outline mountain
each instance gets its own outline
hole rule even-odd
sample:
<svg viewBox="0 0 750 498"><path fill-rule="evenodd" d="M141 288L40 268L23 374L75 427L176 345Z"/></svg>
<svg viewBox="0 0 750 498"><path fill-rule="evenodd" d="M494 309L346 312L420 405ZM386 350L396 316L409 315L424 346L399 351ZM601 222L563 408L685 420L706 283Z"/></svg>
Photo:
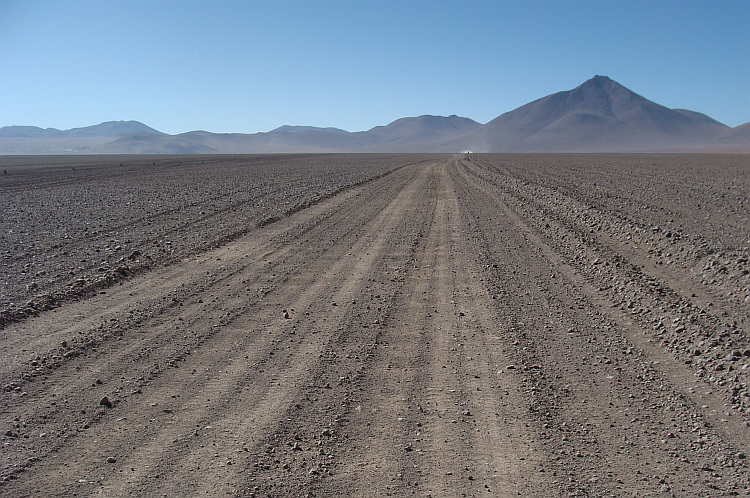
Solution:
<svg viewBox="0 0 750 498"><path fill-rule="evenodd" d="M45 129L34 126L7 126L0 128L0 138L48 138L61 136L62 131L54 128L49 128Z"/></svg>
<svg viewBox="0 0 750 498"><path fill-rule="evenodd" d="M156 134L148 132L141 132L123 136L113 141L93 146L86 152L92 153L107 154L142 154L146 153L155 154L200 154L219 153L219 151L210 147L195 143L191 140L187 140L179 136L174 136L163 134Z"/></svg>
<svg viewBox="0 0 750 498"><path fill-rule="evenodd" d="M452 115L447 117L426 115L399 119L385 126L378 126L366 131L352 133L338 128L321 128L310 126L282 126L271 131L252 134L219 134L202 131L196 131L175 135L145 136L141 134L125 136L115 141L94 147L88 152L95 153L137 153L185 153L189 150L220 153L342 152L408 152L447 151L445 144L458 135L462 135L481 126L473 120Z"/></svg>
<svg viewBox="0 0 750 498"><path fill-rule="evenodd" d="M718 138L718 143L735 144L746 144L750 143L750 122L749 122L723 132Z"/></svg>
<svg viewBox="0 0 750 498"><path fill-rule="evenodd" d="M48 138L71 137L88 137L119 136L137 133L151 133L159 135L163 135L163 133L137 121L110 121L86 127L63 130L52 128L45 129L34 126L7 126L0 128L0 137L7 138Z"/></svg>
<svg viewBox="0 0 750 498"><path fill-rule="evenodd" d="M140 133L147 133L159 135L165 134L137 121L108 121L96 125L85 127L69 129L61 133L66 136L89 137L102 136L119 136Z"/></svg>
<svg viewBox="0 0 750 498"><path fill-rule="evenodd" d="M44 129L32 126L8 126L0 129L0 154L109 153L141 154L150 153L175 154L229 153L338 152L434 152L449 153L470 150L478 152L637 152L750 151L750 123L734 128L728 127L703 114L691 110L666 108L643 97L605 76L596 76L573 89L548 95L503 114L483 125L465 117L425 115L398 119L386 125L359 132L349 132L340 128L284 125L271 131L251 134L193 131L176 135L167 135L136 121L111 121L92 126L61 131L53 128Z"/></svg>
<svg viewBox="0 0 750 498"><path fill-rule="evenodd" d="M365 132L360 132L357 137L361 147L379 152L417 152L440 151L445 148L446 144L455 138L482 127L479 123L470 119L453 115L447 117L428 115L423 115L416 117L409 117L396 120L385 126L375 127Z"/></svg>
<svg viewBox="0 0 750 498"><path fill-rule="evenodd" d="M501 152L606 152L681 150L712 141L729 128L703 114L691 111L669 109L644 98L605 76L596 76L572 90L560 92L539 99L499 116L470 135L453 142L456 146L467 145L471 150Z"/></svg>
<svg viewBox="0 0 750 498"><path fill-rule="evenodd" d="M323 128L311 126L297 126L283 125L273 130L268 133L290 133L313 132L327 132L341 134L348 134L349 132L345 130L337 128L329 127Z"/></svg>
<svg viewBox="0 0 750 498"><path fill-rule="evenodd" d="M366 131L358 132L350 132L336 128L321 128L309 126L282 126L269 132L252 134L212 134L205 132L191 132L180 136L189 137L197 143L230 153L285 152L417 152L438 150L446 141L475 129L481 125L475 121L453 115L448 117L423 115L416 117L401 118L385 126L378 126Z"/></svg>
<svg viewBox="0 0 750 498"><path fill-rule="evenodd" d="M92 153L99 147L109 142L116 142L126 136L133 136L142 133L152 136L164 136L163 133L136 121L112 121L86 127L63 130L52 128L45 129L33 126L7 126L0 129L0 154L69 154ZM117 153L137 153L137 147L126 147L122 150L116 144L104 148Z"/></svg>

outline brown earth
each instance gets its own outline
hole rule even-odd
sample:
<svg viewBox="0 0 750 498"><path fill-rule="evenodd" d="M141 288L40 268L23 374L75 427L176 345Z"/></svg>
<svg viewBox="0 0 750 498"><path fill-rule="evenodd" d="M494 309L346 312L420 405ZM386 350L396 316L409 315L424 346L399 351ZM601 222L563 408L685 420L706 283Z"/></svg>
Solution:
<svg viewBox="0 0 750 498"><path fill-rule="evenodd" d="M0 242L0 325L49 309L133 275L218 246L253 229L316 203L349 187L382 175L407 162L422 162L426 156L359 155L314 155L198 156L0 156L1 211L0 228L3 238Z"/></svg>
<svg viewBox="0 0 750 498"><path fill-rule="evenodd" d="M6 208L3 235L5 321L0 336L2 470L0 492L4 496L48 495L241 496L691 496L750 495L750 327L749 224L750 160L747 156L563 155L363 156L226 157L162 158L162 169L142 158L90 158L91 175L78 179L81 168L13 165L0 183ZM92 244L105 256L97 285L68 283L97 271L89 264L54 282L54 251L75 259ZM29 201L50 196L121 200L76 216L28 214L46 207ZM131 242L107 253L115 224ZM10 308L10 301L30 300L42 285L50 300ZM150 223L136 213L157 198ZM133 264L116 278L109 268L127 261ZM27 218L35 224L20 236L7 230L24 228ZM70 232L70 243L60 241L56 229ZM41 283L27 288L30 269ZM28 248L23 257L6 241ZM98 231L79 228L95 219ZM130 168L130 176L112 174Z"/></svg>

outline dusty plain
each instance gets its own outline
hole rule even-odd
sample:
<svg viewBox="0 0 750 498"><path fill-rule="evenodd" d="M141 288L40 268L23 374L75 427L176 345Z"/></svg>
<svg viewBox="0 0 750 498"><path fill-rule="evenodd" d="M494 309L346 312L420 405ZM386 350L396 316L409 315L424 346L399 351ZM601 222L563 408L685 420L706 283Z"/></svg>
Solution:
<svg viewBox="0 0 750 498"><path fill-rule="evenodd" d="M750 155L344 155L0 157L0 439L0 496L750 496Z"/></svg>

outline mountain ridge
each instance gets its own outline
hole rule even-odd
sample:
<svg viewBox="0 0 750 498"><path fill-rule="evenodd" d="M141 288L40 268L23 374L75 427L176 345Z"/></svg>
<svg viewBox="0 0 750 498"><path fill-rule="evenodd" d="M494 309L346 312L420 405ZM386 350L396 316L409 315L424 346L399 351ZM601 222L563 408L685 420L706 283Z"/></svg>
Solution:
<svg viewBox="0 0 750 498"><path fill-rule="evenodd" d="M54 128L42 128L34 126L5 126L0 129L0 137L9 138L45 138L68 137L86 137L119 136L137 133L152 133L158 135L164 135L164 133L154 129L140 122L131 120L132 121L107 121L94 125L83 127L61 130Z"/></svg>
<svg viewBox="0 0 750 498"><path fill-rule="evenodd" d="M500 115L484 124L453 114L449 116L423 115L396 119L388 124L357 132L330 127L284 125L270 131L249 134L194 131L173 135L165 134L137 121L110 121L87 127L62 130L29 126L12 126L0 128L0 154L15 150L21 153L162 153L166 154L324 152L455 152L467 150L478 152L596 152L750 151L750 123L731 128L702 113L685 109L671 109L651 101L606 76L597 75L572 89L547 95Z"/></svg>

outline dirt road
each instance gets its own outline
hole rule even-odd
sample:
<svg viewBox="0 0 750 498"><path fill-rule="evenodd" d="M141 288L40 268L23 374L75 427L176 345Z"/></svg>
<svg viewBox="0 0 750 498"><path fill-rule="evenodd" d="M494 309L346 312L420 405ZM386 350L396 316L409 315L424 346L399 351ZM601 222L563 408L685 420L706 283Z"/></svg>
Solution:
<svg viewBox="0 0 750 498"><path fill-rule="evenodd" d="M2 495L199 496L693 496L750 495L748 378L750 365L746 301L700 279L681 264L659 264L651 246L620 235L628 223L622 206L594 205L558 185L529 177L502 158L470 155L409 164L244 235L220 247L127 280L99 294L6 326L2 331ZM692 243L686 233L678 245Z"/></svg>

